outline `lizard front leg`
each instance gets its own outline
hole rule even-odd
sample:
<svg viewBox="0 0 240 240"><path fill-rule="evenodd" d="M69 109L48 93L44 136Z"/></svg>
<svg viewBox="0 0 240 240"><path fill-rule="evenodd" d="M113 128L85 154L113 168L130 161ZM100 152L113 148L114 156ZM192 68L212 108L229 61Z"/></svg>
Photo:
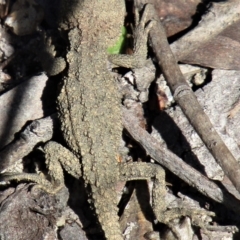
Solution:
<svg viewBox="0 0 240 240"><path fill-rule="evenodd" d="M68 149L57 143L52 141L52 142L47 143L44 147L45 152L46 156L46 163L50 180L48 180L44 177L40 175L36 174L26 173L5 173L1 174L0 179L2 181L31 181L37 183L37 187L41 188L47 192L54 194L58 191L64 186L65 186L64 181L63 169L62 166L63 166L65 170L73 176L77 178L81 177L81 166L78 158L70 151ZM71 166L75 166L74 168Z"/></svg>
<svg viewBox="0 0 240 240"><path fill-rule="evenodd" d="M136 26L134 30L133 36L134 38L133 55L121 54L113 54L108 56L108 60L112 63L118 66L129 68L141 68L145 65L146 65L148 49L147 43L149 31L150 31L155 21L152 20L147 23L148 21L148 17L147 19L148 14L151 9L150 5L148 4L147 3L140 21L139 18L139 14L137 10L135 10L135 18Z"/></svg>

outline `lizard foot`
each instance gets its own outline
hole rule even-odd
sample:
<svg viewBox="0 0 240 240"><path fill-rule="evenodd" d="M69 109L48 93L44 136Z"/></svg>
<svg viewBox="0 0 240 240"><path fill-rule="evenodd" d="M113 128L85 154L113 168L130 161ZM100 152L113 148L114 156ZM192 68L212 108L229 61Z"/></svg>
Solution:
<svg viewBox="0 0 240 240"><path fill-rule="evenodd" d="M163 223L169 227L173 233L177 238L178 239L182 239L176 226L174 222L175 219L178 219L184 217L189 217L191 220L192 225L199 227L200 227L207 235L208 231L209 222L212 220L211 217L215 216L215 213L203 209L187 208L173 208L162 212L161 216L156 220L162 223Z"/></svg>
<svg viewBox="0 0 240 240"><path fill-rule="evenodd" d="M58 182L54 183L54 184L49 181L43 177L37 174L23 173L18 173L6 172L0 175L0 182L6 182L15 181L19 182L21 181L34 182L38 184L34 187L40 188L47 192L48 193L55 194L65 186L64 183Z"/></svg>

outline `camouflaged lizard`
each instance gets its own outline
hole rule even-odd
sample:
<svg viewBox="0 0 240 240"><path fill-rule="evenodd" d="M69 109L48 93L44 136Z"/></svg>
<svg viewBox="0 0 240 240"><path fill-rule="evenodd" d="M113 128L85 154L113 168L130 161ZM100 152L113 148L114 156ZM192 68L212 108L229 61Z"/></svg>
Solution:
<svg viewBox="0 0 240 240"><path fill-rule="evenodd" d="M60 27L65 30L71 29L68 34L70 48L67 55L68 69L68 74L63 80L63 85L57 101L59 118L63 135L66 142L67 148L55 142L50 142L45 145L46 159L51 182L35 174L6 174L2 177L6 180L29 180L38 183L40 187L50 193L55 193L64 186L64 179L62 167L76 178L83 177L87 188L90 188L89 197L93 204L98 219L107 239L112 240L123 240L118 221L117 196L115 188L116 181L125 181L155 177L153 192L153 209L159 222L167 223L176 216L169 212L168 218L163 212L166 208L162 199L165 194L164 170L151 163L122 163L117 162L119 144L122 134L121 101L118 91L117 84L107 68L108 60L117 65L134 68L143 66L146 60L147 52L147 39L151 24L146 27L146 13L143 14L141 21L137 20L138 25L135 31L135 39L134 52L133 56L121 55L108 55L107 51L108 47L113 45L119 38L124 21L125 11L125 0L110 0L106 1L98 0L64 0Z"/></svg>

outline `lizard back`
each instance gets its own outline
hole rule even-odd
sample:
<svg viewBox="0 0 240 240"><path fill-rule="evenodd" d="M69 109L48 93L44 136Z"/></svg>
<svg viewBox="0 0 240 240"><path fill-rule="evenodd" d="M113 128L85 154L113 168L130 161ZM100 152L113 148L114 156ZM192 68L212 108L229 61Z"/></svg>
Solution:
<svg viewBox="0 0 240 240"><path fill-rule="evenodd" d="M63 86L60 94L58 98L58 106L60 114L61 127L66 141L71 150L79 157L81 156L85 180L91 184L102 185L114 182L117 176L117 161L118 147L122 131L121 120L120 99L116 82L107 69L107 48L115 43L119 38L124 19L125 5L124 1L118 0L105 1L95 0L86 0L84 1L72 1L71 7L66 8L66 20L62 23L73 29L69 33L69 37L71 45L67 56L67 60L69 64L68 75L64 80ZM69 5L69 1L63 2Z"/></svg>

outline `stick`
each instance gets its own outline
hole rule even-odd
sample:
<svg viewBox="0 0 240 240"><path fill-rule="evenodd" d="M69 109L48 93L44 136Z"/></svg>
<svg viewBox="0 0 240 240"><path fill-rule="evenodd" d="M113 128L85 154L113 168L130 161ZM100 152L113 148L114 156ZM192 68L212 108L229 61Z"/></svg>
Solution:
<svg viewBox="0 0 240 240"><path fill-rule="evenodd" d="M222 190L218 186L196 170L184 162L177 156L164 147L153 137L144 129L140 127L139 122L137 118L131 111L124 108L123 111L123 122L124 126L134 140L138 142L146 151L153 159L168 169L177 176L191 186L195 188L204 195L211 198L217 202L222 203L227 207L235 211L236 212L240 213L240 206L239 201L226 191Z"/></svg>
<svg viewBox="0 0 240 240"><path fill-rule="evenodd" d="M202 140L213 156L217 162L222 168L224 172L232 182L236 189L240 192L240 167L238 163L224 143L214 128L210 121L208 117L204 112L191 89L186 82L180 70L176 60L172 52L168 43L166 35L163 27L158 18L158 16L153 6L151 11L148 12L151 14L151 19L157 20L158 24L154 24L150 32L150 39L160 67L161 67L164 76L173 94L174 98ZM147 5L151 7L153 5Z"/></svg>

